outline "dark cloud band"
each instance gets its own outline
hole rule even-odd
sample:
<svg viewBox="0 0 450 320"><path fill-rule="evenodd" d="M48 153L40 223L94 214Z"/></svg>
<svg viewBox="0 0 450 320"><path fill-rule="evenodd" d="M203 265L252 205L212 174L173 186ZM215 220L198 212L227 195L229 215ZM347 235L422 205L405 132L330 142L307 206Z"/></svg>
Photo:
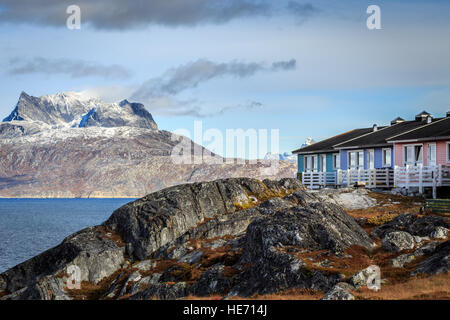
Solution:
<svg viewBox="0 0 450 320"><path fill-rule="evenodd" d="M129 71L118 65L110 65L106 66L91 62L81 60L61 59L49 59L41 57L36 57L30 60L14 59L10 61L10 66L8 70L9 74L17 75L30 74L46 74L50 75L55 74L61 74L68 75L74 78L88 77L92 76L110 79L122 79L130 77Z"/></svg>
<svg viewBox="0 0 450 320"><path fill-rule="evenodd" d="M78 5L81 9L81 23L87 23L97 29L127 29L151 25L180 26L193 26L203 24L219 24L228 22L234 19L252 16L268 16L281 12L286 12L298 18L305 19L315 12L315 8L310 4L299 3L295 1L282 2L267 0L151 0L147 1L137 0L57 0L2 0L0 4L0 22L19 23L25 23L65 27L67 16L66 10L69 5Z"/></svg>

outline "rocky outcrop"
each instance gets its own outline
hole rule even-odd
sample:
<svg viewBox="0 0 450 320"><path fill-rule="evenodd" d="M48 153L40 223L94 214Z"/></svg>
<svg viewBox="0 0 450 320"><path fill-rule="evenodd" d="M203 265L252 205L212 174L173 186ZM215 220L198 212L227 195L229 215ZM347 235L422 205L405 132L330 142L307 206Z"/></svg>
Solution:
<svg viewBox="0 0 450 320"><path fill-rule="evenodd" d="M401 214L395 218L391 221L383 225L376 228L372 231L372 235L376 237L382 238L388 233L396 231L403 231L408 233L414 236L425 237L430 237L433 232L435 232L438 227L450 228L450 224L445 217L435 216L428 216L418 217L412 214Z"/></svg>
<svg viewBox="0 0 450 320"><path fill-rule="evenodd" d="M414 238L409 233L401 231L396 231L385 234L382 240L382 248L388 251L392 251L397 252L414 248L415 244Z"/></svg>
<svg viewBox="0 0 450 320"><path fill-rule="evenodd" d="M62 290L62 283L68 279L68 272L67 268L71 266L77 266L81 273L80 281L88 281L93 283L97 283L104 278L110 275L122 266L124 262L124 248L119 236L108 231L103 227L90 227L74 234L65 239L61 244L54 248L48 250L43 253L8 270L0 275L0 291L5 290L12 293L25 289L17 298L37 298L42 299L50 297L40 295L39 292L47 292L44 287L59 288L57 291Z"/></svg>
<svg viewBox="0 0 450 320"><path fill-rule="evenodd" d="M329 291L326 294L322 299L323 300L353 300L355 299L354 295L349 292L352 288L346 283L339 283L336 285Z"/></svg>
<svg viewBox="0 0 450 320"><path fill-rule="evenodd" d="M450 242L449 240L437 246L436 246L430 257L421 263L418 267L413 273L413 275L421 273L431 274L434 275L444 273L448 273L450 269Z"/></svg>
<svg viewBox="0 0 450 320"><path fill-rule="evenodd" d="M177 186L156 192L116 210L108 220L100 226L85 229L67 238L58 246L0 275L0 290L9 293L2 299L71 299L77 297L77 291L67 289L68 267L74 265L81 270L81 281L85 281L96 287L95 296L99 298L173 299L189 295L203 295L216 294L248 296L257 293L267 293L293 287L307 288L328 291L343 279L341 274L314 269L308 261L296 254L307 251L324 250L337 255L342 254L343 250L356 244L370 249L373 245L372 241L353 219L339 206L322 200L304 189L297 179L284 179L277 181L237 178Z"/></svg>

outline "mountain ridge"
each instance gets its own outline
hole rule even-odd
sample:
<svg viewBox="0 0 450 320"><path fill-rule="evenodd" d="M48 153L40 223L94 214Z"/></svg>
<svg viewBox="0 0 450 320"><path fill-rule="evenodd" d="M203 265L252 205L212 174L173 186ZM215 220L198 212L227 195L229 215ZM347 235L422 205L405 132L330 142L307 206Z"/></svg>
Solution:
<svg viewBox="0 0 450 320"><path fill-rule="evenodd" d="M74 197L89 198L136 198L167 187L183 183L209 181L223 178L244 177L261 179L266 178L278 179L294 176L296 165L282 161L277 162L277 171L270 173L273 160L262 160L252 164L245 160L242 165L235 159L230 163L219 157L220 163L212 164L204 162L200 163L176 164L171 157L174 147L186 138L163 130L159 130L151 115L142 104L123 100L118 103L107 104L95 99L81 100L76 93L67 93L37 97L22 93L16 106L6 121L0 123L0 197L23 198L70 198ZM210 153L208 149L195 147L195 142L188 140L194 150Z"/></svg>

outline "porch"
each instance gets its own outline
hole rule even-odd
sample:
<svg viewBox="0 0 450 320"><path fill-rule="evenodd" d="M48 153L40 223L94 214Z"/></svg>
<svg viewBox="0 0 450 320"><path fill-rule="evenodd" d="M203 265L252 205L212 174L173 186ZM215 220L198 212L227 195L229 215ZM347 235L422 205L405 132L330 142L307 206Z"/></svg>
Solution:
<svg viewBox="0 0 450 320"><path fill-rule="evenodd" d="M302 183L310 189L315 189L325 187L335 187L359 185L363 185L368 188L390 188L394 186L394 170L390 168L385 168L381 169L360 169L338 170L334 172L302 172Z"/></svg>
<svg viewBox="0 0 450 320"><path fill-rule="evenodd" d="M412 187L416 187L419 189L419 193L423 193L425 188L432 188L433 194L433 198L436 198L437 191L437 187L450 186L450 165L439 165L437 166L408 166L402 167L396 166L395 168L394 183L396 187L403 187L407 189Z"/></svg>

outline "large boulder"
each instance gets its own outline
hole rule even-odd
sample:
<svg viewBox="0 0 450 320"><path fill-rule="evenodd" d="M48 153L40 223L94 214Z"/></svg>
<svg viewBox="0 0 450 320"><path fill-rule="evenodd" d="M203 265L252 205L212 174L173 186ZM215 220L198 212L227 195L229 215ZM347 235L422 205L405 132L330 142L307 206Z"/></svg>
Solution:
<svg viewBox="0 0 450 320"><path fill-rule="evenodd" d="M4 283L7 291L12 292L19 290L30 285L33 285L46 276L56 276L64 280L68 272L67 268L73 265L79 268L80 272L80 281L88 281L93 283L97 283L104 278L110 275L120 268L124 260L124 248L119 239L114 237L112 233L108 233L103 227L89 227L68 237L59 245L49 250L8 270L0 275L0 283ZM36 298L46 298L37 293L33 293ZM60 285L52 283L51 278L45 281L58 287ZM46 290L36 290L43 293Z"/></svg>
<svg viewBox="0 0 450 320"><path fill-rule="evenodd" d="M346 283L337 283L331 290L326 293L322 300L353 300L355 299L354 295L349 292L351 286L350 286Z"/></svg>
<svg viewBox="0 0 450 320"><path fill-rule="evenodd" d="M421 273L431 274L434 275L444 273L448 273L450 269L450 240L437 246L432 253L430 257L421 263L413 273L413 275Z"/></svg>
<svg viewBox="0 0 450 320"><path fill-rule="evenodd" d="M382 242L382 248L389 251L397 252L414 248L415 244L414 238L409 233L401 231L396 231L388 233L383 237Z"/></svg>
<svg viewBox="0 0 450 320"><path fill-rule="evenodd" d="M272 182L268 180L261 181L247 178L235 178L209 182L189 184L171 187L151 194L134 202L128 204L116 210L104 225L120 233L128 244L127 249L129 254L141 260L147 258L161 247L173 241L191 229L208 219L232 213L244 208L255 206L259 202L275 196L282 196L299 189L304 188L297 179L283 179L278 182Z"/></svg>

